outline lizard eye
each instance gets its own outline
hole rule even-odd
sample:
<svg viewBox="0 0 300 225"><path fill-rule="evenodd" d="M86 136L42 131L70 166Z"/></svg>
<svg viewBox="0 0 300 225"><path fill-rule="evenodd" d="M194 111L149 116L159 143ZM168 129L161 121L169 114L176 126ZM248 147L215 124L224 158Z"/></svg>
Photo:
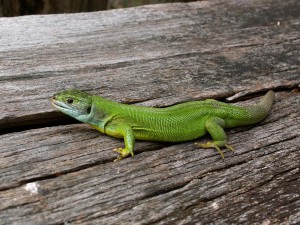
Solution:
<svg viewBox="0 0 300 225"><path fill-rule="evenodd" d="M87 114L90 114L91 110L91 107L88 107L87 110Z"/></svg>
<svg viewBox="0 0 300 225"><path fill-rule="evenodd" d="M73 99L69 98L68 97L67 102L68 104L72 104L73 103Z"/></svg>

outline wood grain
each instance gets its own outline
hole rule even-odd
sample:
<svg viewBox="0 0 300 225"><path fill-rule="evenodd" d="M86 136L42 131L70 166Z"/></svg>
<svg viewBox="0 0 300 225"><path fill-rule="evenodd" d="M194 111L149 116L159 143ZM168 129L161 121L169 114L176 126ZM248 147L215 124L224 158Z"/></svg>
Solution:
<svg viewBox="0 0 300 225"><path fill-rule="evenodd" d="M237 1L212 0L187 3L179 3L147 6L102 12L7 18L0 18L0 205L0 224L212 224L297 224L300 220L300 167L300 105L299 84L300 2L296 0L281 1L265 0ZM49 99L54 93L69 88L77 88L122 102L152 106L164 106L186 101L210 98L239 102L235 104L251 104L270 88L276 90L276 101L271 113L263 122L257 125L227 130L231 145L237 150L235 154L226 150L224 162L217 151L197 148L193 142L174 144L137 141L135 158L127 158L117 163L112 162L116 155L112 150L123 145L123 141L103 135L86 125L77 123L51 108ZM211 137L204 137L200 141L206 142ZM247 100L239 101L245 95Z"/></svg>
<svg viewBox="0 0 300 225"><path fill-rule="evenodd" d="M275 222L289 222L299 219L299 174L300 159L299 154L300 131L299 127L300 117L299 94L284 93L276 95L276 103L270 116L258 126L233 129L229 131L230 143L238 150L233 157L232 152L225 151L225 162L216 151L199 149L191 142L166 146L139 141L135 158L127 158L117 163L111 162L115 155L111 149L122 145L121 141L99 134L84 125L73 125L61 127L44 128L13 134L6 134L1 141L2 150L0 157L1 172L0 213L0 224L11 223L30 224L33 220L36 224L51 223L87 223L124 224L141 223L145 224L174 222L184 224L194 221L210 222L226 224L239 223L252 224L266 221ZM37 193L27 187L34 184L37 186Z"/></svg>
<svg viewBox="0 0 300 225"><path fill-rule="evenodd" d="M53 119L53 112L48 99L55 93L67 88L78 88L116 100L127 102L139 102L148 101L147 105L161 106L183 101L213 97L226 97L241 91L250 90L254 92L272 88L290 88L299 84L299 32L298 15L294 11L299 5L298 1L286 1L274 4L270 1L254 1L241 6L234 1L226 3L221 1L203 2L151 6L104 12L6 18L0 18L2 38L0 39L1 59L0 77L1 89L0 129L16 126L44 123Z"/></svg>

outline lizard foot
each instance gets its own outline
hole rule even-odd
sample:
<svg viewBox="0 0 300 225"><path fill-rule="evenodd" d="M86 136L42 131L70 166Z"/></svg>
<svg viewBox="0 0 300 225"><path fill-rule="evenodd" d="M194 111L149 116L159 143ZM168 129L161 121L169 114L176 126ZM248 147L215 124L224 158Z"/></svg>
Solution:
<svg viewBox="0 0 300 225"><path fill-rule="evenodd" d="M134 156L134 155L133 151L131 151L125 148L119 148L112 150L119 153L119 156L114 160L115 161L113 162L118 161L126 157L130 154L132 155L130 156Z"/></svg>
<svg viewBox="0 0 300 225"><path fill-rule="evenodd" d="M206 144L202 144L197 142L195 144L201 147L202 148L215 148L220 154L223 160L225 159L224 155L220 148L221 145L221 147L224 146L228 149L234 152L235 152L234 148L229 145L222 143L223 144L219 143L219 144L215 142L207 142Z"/></svg>

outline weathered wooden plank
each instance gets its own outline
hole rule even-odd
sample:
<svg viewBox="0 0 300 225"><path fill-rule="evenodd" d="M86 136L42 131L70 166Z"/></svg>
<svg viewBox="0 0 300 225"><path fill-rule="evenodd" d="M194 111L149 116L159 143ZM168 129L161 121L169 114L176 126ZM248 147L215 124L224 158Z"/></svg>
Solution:
<svg viewBox="0 0 300 225"><path fill-rule="evenodd" d="M45 123L55 116L49 102L49 97L62 89L74 87L93 92L116 100L141 102L148 100L145 104L152 105L165 105L187 100L229 95L246 90L258 91L271 88L290 88L300 83L299 68L299 1L275 1L270 0L245 2L241 4L233 0L231 1L205 1L190 3L140 7L131 9L92 13L22 17L14 18L0 18L0 61L0 80L1 88L0 129L16 126Z"/></svg>
<svg viewBox="0 0 300 225"><path fill-rule="evenodd" d="M123 145L123 140L115 139L101 134L97 131L92 129L86 125L75 125L63 126L28 130L30 131L19 132L2 135L0 145L1 143L0 161L1 167L1 179L0 190L14 187L31 180L39 179L45 177L54 177L58 175L82 169L95 165L113 161L117 155L112 152L113 149ZM164 144L145 142L139 142L136 147L138 151L142 149L147 150L158 149L168 144Z"/></svg>
<svg viewBox="0 0 300 225"><path fill-rule="evenodd" d="M224 224L269 224L279 223L296 224L299 220L300 197L299 188L300 138L299 93L288 93L300 84L299 68L299 1L258 0L243 2L232 0L228 1L206 1L183 4L171 4L105 12L80 14L0 18L0 129L8 134L0 135L0 224L74 224L78 223L93 224L169 224L207 223ZM211 97L224 98L234 94L263 92L267 89L277 89L276 102L271 114L265 121L256 126L228 130L230 142L238 151L233 158L231 152L225 151L226 161L222 161L216 151L199 149L191 142L171 145L159 143L138 142L136 156L117 163L111 163L116 156L111 150L122 145L122 141L102 135L82 123L65 126L42 127L51 122L66 119L49 107L49 96L70 86L86 90L120 101L161 106L189 100ZM40 124L40 128L24 126L25 131L12 133L8 128L18 126Z"/></svg>
<svg viewBox="0 0 300 225"><path fill-rule="evenodd" d="M56 127L25 131L20 133L3 135L0 159L1 170L0 215L0 224L14 223L19 224L43 224L48 223L129 224L136 223L145 224L186 223L198 221L203 223L250 224L260 224L265 221L274 223L299 221L300 195L299 191L300 139L300 93L277 93L275 105L269 117L257 126L233 129L228 132L230 141L237 151L234 156L226 150L224 163L216 151L199 149L191 142L168 146L152 145L148 142L140 143L138 154L133 158L128 158L116 163L111 162L114 156L110 149L119 146L122 142L97 133L83 125L72 125L65 127ZM34 193L35 184L38 192ZM25 140L30 136L30 141Z"/></svg>

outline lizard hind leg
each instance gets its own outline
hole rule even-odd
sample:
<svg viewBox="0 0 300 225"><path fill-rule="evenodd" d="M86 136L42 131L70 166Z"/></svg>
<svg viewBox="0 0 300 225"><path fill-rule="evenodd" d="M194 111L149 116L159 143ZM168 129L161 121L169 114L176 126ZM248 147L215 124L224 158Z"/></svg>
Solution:
<svg viewBox="0 0 300 225"><path fill-rule="evenodd" d="M205 122L205 127L209 134L212 136L213 140L211 143L210 141L208 142L203 144L199 143L195 143L199 146L203 148L215 148L220 154L224 161L224 155L220 148L221 147L225 147L234 152L234 149L230 146L227 143L227 138L226 134L224 130L225 125L225 121L222 119L218 117L209 117Z"/></svg>

